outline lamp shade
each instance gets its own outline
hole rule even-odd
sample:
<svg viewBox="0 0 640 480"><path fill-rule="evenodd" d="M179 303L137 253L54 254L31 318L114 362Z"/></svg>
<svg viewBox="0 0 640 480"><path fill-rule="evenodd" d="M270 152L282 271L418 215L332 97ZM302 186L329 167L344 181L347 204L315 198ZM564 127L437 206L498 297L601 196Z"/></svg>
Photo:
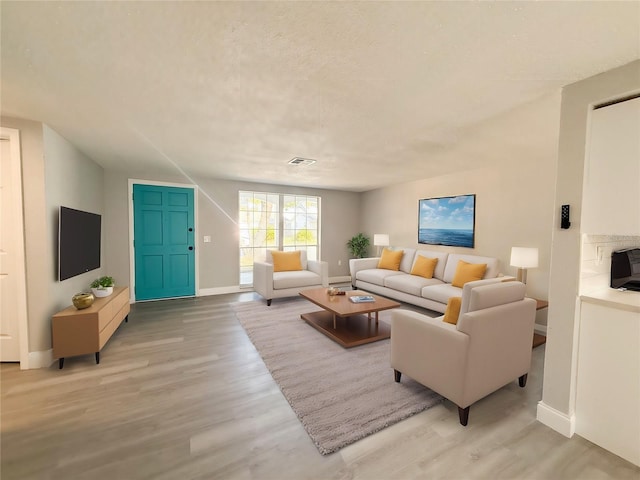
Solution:
<svg viewBox="0 0 640 480"><path fill-rule="evenodd" d="M389 235L387 234L374 234L374 246L389 246Z"/></svg>
<svg viewBox="0 0 640 480"><path fill-rule="evenodd" d="M512 247L510 265L520 268L534 268L538 267L538 248L524 247Z"/></svg>

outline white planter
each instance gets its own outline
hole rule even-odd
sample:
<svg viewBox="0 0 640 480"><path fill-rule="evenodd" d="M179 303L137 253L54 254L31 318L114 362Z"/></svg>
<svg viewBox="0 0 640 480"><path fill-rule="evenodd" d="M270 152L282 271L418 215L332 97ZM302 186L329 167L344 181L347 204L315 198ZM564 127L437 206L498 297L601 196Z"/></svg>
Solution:
<svg viewBox="0 0 640 480"><path fill-rule="evenodd" d="M101 297L106 297L112 294L113 292L113 287L111 286L112 287L93 288L91 289L94 296L98 298Z"/></svg>

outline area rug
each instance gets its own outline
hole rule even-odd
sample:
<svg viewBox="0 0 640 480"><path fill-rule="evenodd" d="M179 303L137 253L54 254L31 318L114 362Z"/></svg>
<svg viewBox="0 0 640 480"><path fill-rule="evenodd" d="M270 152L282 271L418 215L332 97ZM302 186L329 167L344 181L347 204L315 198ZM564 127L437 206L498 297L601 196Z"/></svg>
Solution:
<svg viewBox="0 0 640 480"><path fill-rule="evenodd" d="M263 301L234 303L232 307L277 384L321 454L326 455L441 402L443 398L422 385L406 377L396 384L390 362L389 339L349 349L345 349L316 330L300 318L301 313L317 311L318 307L303 299L275 300L270 307ZM380 320L390 322L391 311L380 312Z"/></svg>

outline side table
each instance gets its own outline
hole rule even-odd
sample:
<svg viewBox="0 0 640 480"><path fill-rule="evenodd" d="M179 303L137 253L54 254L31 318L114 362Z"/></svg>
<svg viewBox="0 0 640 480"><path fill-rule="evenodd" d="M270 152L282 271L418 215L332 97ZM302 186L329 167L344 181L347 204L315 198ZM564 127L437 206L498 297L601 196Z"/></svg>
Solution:
<svg viewBox="0 0 640 480"><path fill-rule="evenodd" d="M533 348L534 348L543 344L546 343L546 336L534 332L533 341ZM536 311L538 311L548 307L549 304L548 301L537 299L532 297L537 303L536 307Z"/></svg>

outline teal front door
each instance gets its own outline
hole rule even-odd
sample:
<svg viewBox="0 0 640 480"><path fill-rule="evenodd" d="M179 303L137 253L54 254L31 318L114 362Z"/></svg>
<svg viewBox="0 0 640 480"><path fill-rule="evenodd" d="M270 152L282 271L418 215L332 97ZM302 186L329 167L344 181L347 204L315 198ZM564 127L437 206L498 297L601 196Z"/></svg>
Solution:
<svg viewBox="0 0 640 480"><path fill-rule="evenodd" d="M190 296L195 296L195 254L194 209L194 190L189 188L170 187L151 185L133 184L135 284L135 300L146 300Z"/></svg>

